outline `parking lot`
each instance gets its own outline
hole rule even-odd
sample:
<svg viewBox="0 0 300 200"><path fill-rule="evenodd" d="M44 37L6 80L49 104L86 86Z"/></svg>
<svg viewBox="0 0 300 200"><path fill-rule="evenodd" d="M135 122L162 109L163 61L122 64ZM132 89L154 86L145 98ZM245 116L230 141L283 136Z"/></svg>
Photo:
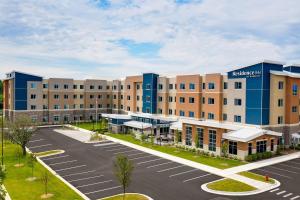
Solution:
<svg viewBox="0 0 300 200"><path fill-rule="evenodd" d="M113 173L113 161L118 154L126 155L134 164L135 169L132 179L132 183L129 188L128 192L137 192L145 194L155 199L199 199L199 195L205 199L213 199L218 196L207 193L201 190L200 186L204 183L219 179L220 177L197 169L155 156L123 145L114 142L108 141L92 144L82 143L58 133L49 128L42 128L33 137L28 146L31 151L36 152L45 151L55 149L64 149L65 153L46 157L42 159L45 163L66 180L91 199L99 199L104 197L121 193L121 186L117 181Z"/></svg>

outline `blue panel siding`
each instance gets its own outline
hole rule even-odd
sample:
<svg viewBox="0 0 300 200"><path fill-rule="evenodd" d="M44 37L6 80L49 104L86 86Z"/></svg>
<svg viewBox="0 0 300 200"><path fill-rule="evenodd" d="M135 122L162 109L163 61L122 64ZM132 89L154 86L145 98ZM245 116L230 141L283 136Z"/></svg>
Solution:
<svg viewBox="0 0 300 200"><path fill-rule="evenodd" d="M14 88L15 94L15 110L27 110L27 81L42 81L42 77L25 74L23 73L15 72L15 84Z"/></svg>
<svg viewBox="0 0 300 200"><path fill-rule="evenodd" d="M131 119L118 119L112 118L111 121L111 123L117 125L121 125L125 123L123 122L131 121Z"/></svg>
<svg viewBox="0 0 300 200"><path fill-rule="evenodd" d="M283 66L278 64L264 63L259 63L254 65L253 65L236 70L228 72L228 79L242 78L246 78L246 120L245 120L247 124L264 125L268 125L269 123L270 94L270 70L283 71Z"/></svg>
<svg viewBox="0 0 300 200"><path fill-rule="evenodd" d="M295 73L300 73L300 67L294 66L288 66L283 68L285 69L283 70Z"/></svg>
<svg viewBox="0 0 300 200"><path fill-rule="evenodd" d="M158 75L153 73L146 73L144 74L143 75L143 107L142 111L146 114L148 110L150 114L155 114L157 109L157 83ZM150 97L150 101L147 101L147 97L149 96ZM150 85L150 88L147 88L147 85Z"/></svg>

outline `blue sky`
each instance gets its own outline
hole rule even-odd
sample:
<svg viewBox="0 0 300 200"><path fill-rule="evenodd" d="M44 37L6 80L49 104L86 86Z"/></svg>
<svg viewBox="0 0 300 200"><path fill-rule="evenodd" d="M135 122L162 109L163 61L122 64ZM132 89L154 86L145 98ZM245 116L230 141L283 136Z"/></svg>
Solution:
<svg viewBox="0 0 300 200"><path fill-rule="evenodd" d="M296 0L253 0L249 1L233 0L79 0L41 1L23 0L1 0L0 5L0 67L1 73L0 78L4 78L4 73L13 70L25 71L48 77L66 77L79 79L90 78L117 78L149 72L155 72L163 75L174 76L178 74L183 74L225 72L237 66L243 66L265 59L282 61L288 64L300 63L300 1Z"/></svg>

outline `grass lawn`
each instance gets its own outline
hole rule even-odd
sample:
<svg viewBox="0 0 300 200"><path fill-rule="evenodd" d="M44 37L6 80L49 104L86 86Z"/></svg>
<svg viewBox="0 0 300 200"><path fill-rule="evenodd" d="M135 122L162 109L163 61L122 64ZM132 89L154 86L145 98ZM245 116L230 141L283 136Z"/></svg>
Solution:
<svg viewBox="0 0 300 200"><path fill-rule="evenodd" d="M246 172L241 172L238 174L255 180L256 180L268 183L274 184L275 182L275 180L270 178L269 177L269 181L267 181L265 180L265 176L264 176L250 172L244 171Z"/></svg>
<svg viewBox="0 0 300 200"><path fill-rule="evenodd" d="M119 139L139 145L145 147L165 153L176 156L193 161L203 164L207 165L221 169L225 169L228 168L245 164L245 162L237 160L213 157L201 155L197 155L193 152L188 151L171 146L152 145L148 143L144 143L138 140L133 138L131 135L121 134L106 134L108 135L115 138Z"/></svg>
<svg viewBox="0 0 300 200"><path fill-rule="evenodd" d="M147 198L139 194L126 194L125 196L125 200L147 200ZM123 200L123 195L121 194L119 195L111 197L103 198L101 199L103 200Z"/></svg>
<svg viewBox="0 0 300 200"><path fill-rule="evenodd" d="M51 150L49 151L39 152L34 154L34 155L39 156L44 156L42 157L47 156L55 154L58 154L64 152L61 150Z"/></svg>
<svg viewBox="0 0 300 200"><path fill-rule="evenodd" d="M103 124L102 123L98 121L96 126L96 123L88 122L83 122L77 123L75 125L75 123L71 125L77 126L77 127L89 130L96 130L101 129L103 128Z"/></svg>
<svg viewBox="0 0 300 200"><path fill-rule="evenodd" d="M18 160L15 155L16 150L17 146L6 141L4 152L5 150L5 155L4 159L6 170L6 179L4 180L4 184L10 195L13 200L34 200L41 199L40 197L44 192L44 185L41 180L41 176L46 170L42 165L37 162L34 169L34 175L38 179L34 181L29 181L25 179L31 177L31 168L27 165L27 161L28 157L21 158L21 162L25 165L22 167L15 167L14 165L18 163ZM53 175L48 171L49 176L48 191L55 195L48 199L55 200L77 200L82 199L81 197L66 185Z"/></svg>
<svg viewBox="0 0 300 200"><path fill-rule="evenodd" d="M210 189L219 191L234 192L244 192L256 190L257 189L253 187L244 183L231 179L223 179L209 184L206 186Z"/></svg>

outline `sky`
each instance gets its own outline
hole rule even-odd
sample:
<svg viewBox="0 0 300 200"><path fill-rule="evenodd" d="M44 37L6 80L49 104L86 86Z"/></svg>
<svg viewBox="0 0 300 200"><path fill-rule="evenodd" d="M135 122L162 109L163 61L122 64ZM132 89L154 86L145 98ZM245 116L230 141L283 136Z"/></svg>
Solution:
<svg viewBox="0 0 300 200"><path fill-rule="evenodd" d="M46 78L55 77L81 79L93 78L104 79L116 79L131 75L139 75L143 73L153 72L165 76L172 76L186 74L225 73L235 68L250 65L265 59L284 62L287 64L300 63L300 0L294 0L61 0L57 1L43 0L0 0L0 78L5 78L5 73L15 70L39 75Z"/></svg>

